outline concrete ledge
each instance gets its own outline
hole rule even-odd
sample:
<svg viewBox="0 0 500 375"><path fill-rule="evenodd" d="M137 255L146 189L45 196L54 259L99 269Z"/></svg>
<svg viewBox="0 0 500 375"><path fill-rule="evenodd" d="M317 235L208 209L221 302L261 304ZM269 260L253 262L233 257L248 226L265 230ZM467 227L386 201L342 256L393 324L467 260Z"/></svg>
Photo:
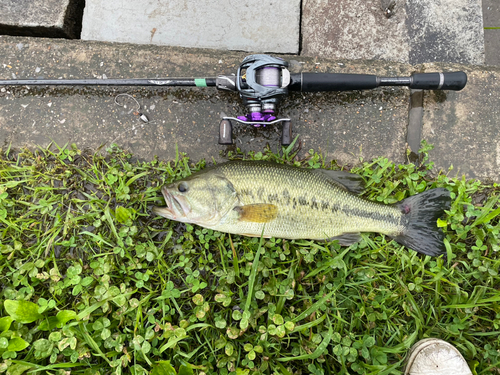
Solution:
<svg viewBox="0 0 500 375"><path fill-rule="evenodd" d="M219 91L214 88L142 88L101 86L97 87L0 87L0 139L4 145L36 147L46 145L53 141L60 145L75 142L79 147L95 149L114 142L143 159L152 159L155 155L164 160L174 159L176 145L194 159L222 160L225 153L238 147L245 151L262 151L267 143L274 150L280 149L280 129L272 126L256 130L252 127L234 126L235 146L221 146L217 144L219 122L222 114L233 116L243 114L245 110L237 94ZM414 71L434 71L465 70L469 75L469 84L460 92L424 91L423 137L436 147L431 156L437 167L447 171L450 165L454 166L453 173L499 181L500 155L497 125L500 121L500 72L498 68L443 64L416 66L391 62L332 60L283 55L291 64L292 71L364 73L386 76L408 76ZM0 37L0 78L92 78L205 77L234 73L247 53L184 48L17 37ZM322 152L328 160L333 159L350 166L382 155L400 164L407 161L407 130L410 89L391 87L361 92L317 93L294 93L283 100L280 106L280 115L292 118L295 135L300 134L301 156L311 148ZM126 108L117 106L114 101L118 93L128 93L136 98L150 122L145 124L133 113L137 105L132 101L125 102Z"/></svg>
<svg viewBox="0 0 500 375"><path fill-rule="evenodd" d="M40 88L10 87L0 94L0 139L17 147L23 145L33 146L47 144L53 140L59 144L76 142L82 147L97 149L100 145L115 142L142 158L150 159L157 155L163 159L175 158L175 145L195 159L220 159L220 153L239 147L244 151L261 151L267 142L275 149L280 149L280 128L271 126L257 130L249 126L236 125L234 130L235 146L218 146L218 125L222 114L233 116L246 114L238 94L219 91L214 88L158 88L104 87L62 87ZM0 55L4 56L0 71L0 77L80 78L91 77L125 78L164 77L203 77L234 73L247 53L141 45L5 37L0 39ZM294 134L300 134L303 151L311 148L320 149L329 158L335 158L345 164L357 164L362 157L366 160L383 154L398 162L405 162L406 127L408 106L408 91L404 88L386 88L371 92L317 93L293 93L280 104L280 115L293 118ZM410 74L410 66L396 63L388 65L384 63L316 60L294 56L282 56L292 64L292 70L370 73L386 76ZM129 112L136 105L130 101L127 108L118 107L114 102L116 94L125 92L134 95L141 105L141 109L152 121L146 125Z"/></svg>
<svg viewBox="0 0 500 375"><path fill-rule="evenodd" d="M0 13L2 17L0 20L0 34L23 36L54 37L57 38L79 38L81 30L81 21L85 0L29 0L25 1L13 0L2 0L0 3Z"/></svg>

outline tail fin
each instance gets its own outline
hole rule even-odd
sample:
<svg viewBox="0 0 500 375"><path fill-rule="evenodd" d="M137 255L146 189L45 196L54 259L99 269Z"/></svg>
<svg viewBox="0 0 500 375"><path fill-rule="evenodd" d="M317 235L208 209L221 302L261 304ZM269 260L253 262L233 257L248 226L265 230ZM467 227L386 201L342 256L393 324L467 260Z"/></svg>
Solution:
<svg viewBox="0 0 500 375"><path fill-rule="evenodd" d="M423 254L433 256L437 256L445 253L444 238L444 234L437 226L436 221L444 214L444 210L450 209L451 203L450 192L444 188L435 188L408 198L396 204L405 215L405 220L407 224L405 231L393 237L395 241L405 246Z"/></svg>

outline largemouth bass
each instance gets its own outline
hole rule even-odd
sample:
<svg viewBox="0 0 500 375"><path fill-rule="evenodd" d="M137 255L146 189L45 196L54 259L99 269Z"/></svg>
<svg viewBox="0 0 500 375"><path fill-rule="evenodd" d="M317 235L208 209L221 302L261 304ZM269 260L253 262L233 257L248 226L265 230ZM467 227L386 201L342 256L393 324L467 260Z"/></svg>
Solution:
<svg viewBox="0 0 500 375"><path fill-rule="evenodd" d="M451 199L448 190L441 188L432 189L392 205L387 205L370 201L356 196L364 190L361 176L345 172L320 169L307 169L267 162L251 161L232 161L208 168L184 179L162 187L166 207L154 207L153 212L171 220L195 224L218 231L249 236L259 236L289 239L338 240L343 245L349 245L361 240L360 232L378 232L389 236L402 245L424 254L436 256L444 252L443 233L437 228L436 221L450 206Z"/></svg>

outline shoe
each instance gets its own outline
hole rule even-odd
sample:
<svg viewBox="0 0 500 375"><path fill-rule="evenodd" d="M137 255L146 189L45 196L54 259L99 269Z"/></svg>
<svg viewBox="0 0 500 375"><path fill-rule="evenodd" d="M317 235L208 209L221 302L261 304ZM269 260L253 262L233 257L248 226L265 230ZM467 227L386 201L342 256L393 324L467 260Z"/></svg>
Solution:
<svg viewBox="0 0 500 375"><path fill-rule="evenodd" d="M459 351L452 345L445 341L434 338L428 338L419 341L412 347L408 355L407 362L403 374L406 375L473 375L467 363Z"/></svg>

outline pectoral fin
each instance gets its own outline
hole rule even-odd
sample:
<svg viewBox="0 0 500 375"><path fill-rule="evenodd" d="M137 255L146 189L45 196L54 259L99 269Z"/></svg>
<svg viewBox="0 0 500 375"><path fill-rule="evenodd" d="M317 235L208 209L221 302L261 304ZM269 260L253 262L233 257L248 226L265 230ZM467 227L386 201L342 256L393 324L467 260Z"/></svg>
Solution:
<svg viewBox="0 0 500 375"><path fill-rule="evenodd" d="M233 209L239 213L239 220L244 221L260 223L265 223L269 222L273 220L277 217L278 209L277 205L269 204L249 204L251 205L239 206Z"/></svg>

